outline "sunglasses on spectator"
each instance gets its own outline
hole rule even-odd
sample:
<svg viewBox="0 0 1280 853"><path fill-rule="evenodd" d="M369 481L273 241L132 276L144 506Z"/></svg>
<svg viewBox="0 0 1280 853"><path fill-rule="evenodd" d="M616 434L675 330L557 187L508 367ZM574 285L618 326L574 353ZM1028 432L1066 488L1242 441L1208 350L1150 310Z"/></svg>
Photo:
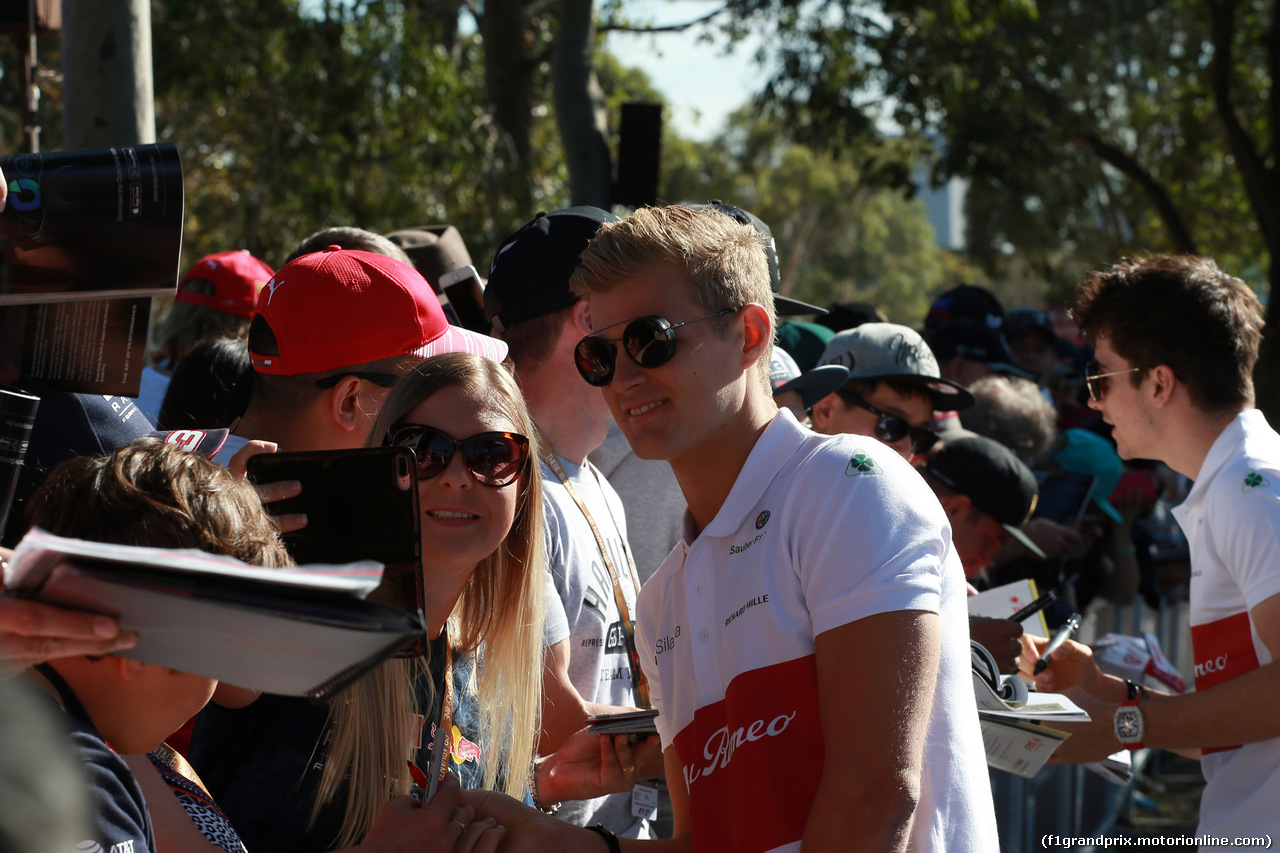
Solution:
<svg viewBox="0 0 1280 853"><path fill-rule="evenodd" d="M1091 361L1086 367L1085 383L1090 399L1099 403L1107 392L1107 381L1109 377L1137 372L1146 369L1142 367L1134 367L1123 370L1107 372L1100 372L1101 366L1097 361Z"/></svg>
<svg viewBox="0 0 1280 853"><path fill-rule="evenodd" d="M329 389L335 387L339 381L347 376L353 376L368 381L385 388L390 388L400 376L394 374L362 372L348 372L336 374L316 380L315 384L318 389Z"/></svg>
<svg viewBox="0 0 1280 853"><path fill-rule="evenodd" d="M929 451L940 438L936 433L924 427L914 427L902 417L879 410L858 395L844 388L839 388L836 392L845 402L867 410L878 416L878 420L874 430L875 437L886 444L895 443L910 435L912 452L918 455L923 455Z"/></svg>
<svg viewBox="0 0 1280 853"><path fill-rule="evenodd" d="M504 487L517 480L526 467L529 456L529 438L512 432L482 432L463 439L456 439L438 428L419 424L404 423L395 425L390 429L386 444L408 447L415 451L419 480L431 479L445 471L456 451L461 451L464 466L472 478L479 483L493 487Z"/></svg>
<svg viewBox="0 0 1280 853"><path fill-rule="evenodd" d="M726 308L713 314L674 324L657 315L644 316L628 322L621 337L612 339L589 335L579 340L574 353L576 367L584 379L593 386L602 387L611 383L616 365L615 344L621 342L624 350L635 364L646 369L656 368L670 361L676 354L675 330L687 325L733 313L736 309Z"/></svg>

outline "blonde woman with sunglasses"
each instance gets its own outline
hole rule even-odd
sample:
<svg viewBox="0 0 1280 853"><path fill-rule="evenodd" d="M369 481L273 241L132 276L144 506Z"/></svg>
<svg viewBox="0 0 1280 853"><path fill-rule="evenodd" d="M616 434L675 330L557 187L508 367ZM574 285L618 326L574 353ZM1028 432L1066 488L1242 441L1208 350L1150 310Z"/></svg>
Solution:
<svg viewBox="0 0 1280 853"><path fill-rule="evenodd" d="M193 759L218 796L239 806L234 819L253 850L252 833L276 849L327 850L360 842L387 801L426 782L435 730L444 729L449 747L444 762L467 788L481 786L524 798L537 730L541 690L544 584L541 500L534 431L523 399L507 369L497 362L461 352L429 358L399 379L379 412L369 443L409 445L417 455L422 538L422 577L431 652L423 658L387 661L323 709L267 695L240 709L219 708L202 715L193 738ZM462 807L441 839L448 850L456 838L461 848L490 849L502 833L491 821L471 821L470 809ZM578 742L600 765L598 739L585 737Z"/></svg>

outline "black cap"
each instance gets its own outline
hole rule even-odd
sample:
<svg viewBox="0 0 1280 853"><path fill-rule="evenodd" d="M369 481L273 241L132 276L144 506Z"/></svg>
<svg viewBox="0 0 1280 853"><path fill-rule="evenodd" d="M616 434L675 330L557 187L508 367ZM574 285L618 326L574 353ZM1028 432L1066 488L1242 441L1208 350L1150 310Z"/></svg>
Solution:
<svg viewBox="0 0 1280 853"><path fill-rule="evenodd" d="M953 320L967 318L976 320L993 329L1000 330L1004 320L1004 311L998 299L986 289L978 286L965 284L944 292L935 299L928 312L925 321L925 329L931 329Z"/></svg>
<svg viewBox="0 0 1280 853"><path fill-rule="evenodd" d="M865 323L878 322L889 322L886 314L871 303L859 302L833 302L827 309L826 313L814 321L837 332L856 327Z"/></svg>
<svg viewBox="0 0 1280 853"><path fill-rule="evenodd" d="M925 471L957 493L967 496L973 505L990 516L1020 542L1042 559L1046 558L1044 552L1018 528L1031 516L1038 498L1038 485L1032 472L1013 452L994 440L982 436L972 435L946 441L930 453L924 467Z"/></svg>
<svg viewBox="0 0 1280 853"><path fill-rule="evenodd" d="M515 325L571 306L580 299L569 289L569 279L578 265L582 252L603 223L619 221L613 214L596 207L578 206L550 212L541 212L506 239L496 253L484 292L485 316L499 333Z"/></svg>
<svg viewBox="0 0 1280 853"><path fill-rule="evenodd" d="M926 340L940 364L957 356L986 364L989 368L997 373L1033 380L1033 375L1014 364L1013 356L1006 341L999 332L973 319L961 319L948 322L927 331Z"/></svg>
<svg viewBox="0 0 1280 853"><path fill-rule="evenodd" d="M706 204L691 204L686 206L692 209L714 209L729 216L742 224L753 226L765 239L765 246L770 278L770 286L774 296L775 312L780 316L792 316L810 314L825 314L825 309L779 294L781 279L775 240L768 225L752 213L734 205L718 200L712 200Z"/></svg>

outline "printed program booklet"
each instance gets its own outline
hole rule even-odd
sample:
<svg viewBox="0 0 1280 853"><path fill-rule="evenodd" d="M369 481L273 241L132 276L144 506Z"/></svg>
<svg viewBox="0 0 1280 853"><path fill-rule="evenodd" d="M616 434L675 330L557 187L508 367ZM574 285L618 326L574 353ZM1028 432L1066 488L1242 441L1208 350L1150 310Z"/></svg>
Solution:
<svg viewBox="0 0 1280 853"><path fill-rule="evenodd" d="M975 641L971 641L972 678L980 725L989 766L1029 778L1039 772L1058 745L1069 737L1069 733L1051 727L1052 722L1088 722L1089 715L1068 698L1060 694L1035 692L1019 676L1000 674L991 652Z"/></svg>
<svg viewBox="0 0 1280 853"><path fill-rule="evenodd" d="M176 146L168 143L86 150L20 154L0 158L8 193L6 208L0 212L0 305L165 295L175 292L180 262L184 198L182 168Z"/></svg>
<svg viewBox="0 0 1280 853"><path fill-rule="evenodd" d="M51 391L137 397L139 393L151 304L148 296L123 299L46 303L23 305L0 305L0 383L37 392Z"/></svg>

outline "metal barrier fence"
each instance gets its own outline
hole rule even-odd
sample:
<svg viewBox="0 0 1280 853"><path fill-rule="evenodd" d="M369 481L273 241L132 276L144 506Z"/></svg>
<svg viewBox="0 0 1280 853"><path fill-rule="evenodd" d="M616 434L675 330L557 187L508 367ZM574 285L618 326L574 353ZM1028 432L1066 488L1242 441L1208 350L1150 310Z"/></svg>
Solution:
<svg viewBox="0 0 1280 853"><path fill-rule="evenodd" d="M1116 824L1128 806L1133 784L1117 785L1080 766L1049 765L1029 780L1003 771L991 770L990 775L1003 853L1026 853L1043 849L1041 840L1045 835L1079 838L1114 836ZM1107 606L1090 611L1078 635L1079 642L1090 643L1107 632L1139 636L1145 632L1157 636L1167 657L1190 684L1193 662L1185 602L1163 599L1158 611L1147 607L1140 597L1133 605L1122 608ZM1158 756L1144 749L1133 756L1134 776Z"/></svg>

